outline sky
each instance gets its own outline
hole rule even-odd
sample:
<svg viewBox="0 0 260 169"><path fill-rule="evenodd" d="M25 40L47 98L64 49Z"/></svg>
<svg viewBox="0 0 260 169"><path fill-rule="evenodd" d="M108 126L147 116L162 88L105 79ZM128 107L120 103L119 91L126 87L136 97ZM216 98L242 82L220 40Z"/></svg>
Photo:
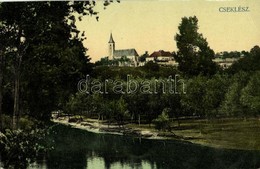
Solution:
<svg viewBox="0 0 260 169"><path fill-rule="evenodd" d="M102 2L98 2L95 10L99 12L99 22L93 17L88 16L84 17L82 21L76 23L79 30L85 32L87 39L83 42L85 47L88 48L87 54L91 57L91 61L94 62L98 60L102 57L108 56L108 43L111 32L113 35L116 49L124 49L135 48L140 56L146 51L150 54L155 51L161 50L170 51L177 51L176 43L174 37L178 31L178 26L181 22L181 17L197 16L199 28L198 32L203 34L203 38L207 38L209 45L215 52L228 51L235 51L249 50L256 45L260 45L260 0L172 0L121 0L120 3L115 2L110 5L104 10ZM249 12L221 12L218 10L227 7L248 7Z"/></svg>

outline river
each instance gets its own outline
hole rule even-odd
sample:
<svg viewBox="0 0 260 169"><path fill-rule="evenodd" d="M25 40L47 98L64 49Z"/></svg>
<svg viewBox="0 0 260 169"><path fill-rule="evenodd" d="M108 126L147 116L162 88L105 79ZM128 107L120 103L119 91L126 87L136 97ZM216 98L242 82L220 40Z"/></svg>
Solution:
<svg viewBox="0 0 260 169"><path fill-rule="evenodd" d="M211 148L193 144L187 142L168 140L156 140L142 139L116 135L104 134L98 134L76 129L61 125L58 125L52 129L48 142L53 146L53 150L47 153L44 160L39 160L39 162L30 166L29 169L194 169L255 169L260 168L260 151L246 151Z"/></svg>

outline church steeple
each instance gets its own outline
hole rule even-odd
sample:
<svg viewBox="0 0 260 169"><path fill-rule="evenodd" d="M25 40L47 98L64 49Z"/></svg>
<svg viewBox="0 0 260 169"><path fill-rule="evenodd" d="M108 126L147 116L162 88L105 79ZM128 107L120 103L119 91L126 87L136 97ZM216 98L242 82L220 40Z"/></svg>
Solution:
<svg viewBox="0 0 260 169"><path fill-rule="evenodd" d="M115 43L113 39L112 32L110 35L110 39L108 43Z"/></svg>
<svg viewBox="0 0 260 169"><path fill-rule="evenodd" d="M108 52L109 56L108 54L109 57L109 60L112 60L114 58L115 44L115 43L113 39L112 33L111 32L110 37L108 44L109 49Z"/></svg>

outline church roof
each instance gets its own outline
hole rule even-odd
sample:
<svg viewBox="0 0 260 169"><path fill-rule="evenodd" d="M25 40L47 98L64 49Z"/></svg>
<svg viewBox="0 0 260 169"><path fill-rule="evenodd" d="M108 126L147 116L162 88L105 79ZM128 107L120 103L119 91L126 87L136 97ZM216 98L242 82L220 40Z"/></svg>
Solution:
<svg viewBox="0 0 260 169"><path fill-rule="evenodd" d="M115 43L112 36L112 32L110 35L110 39L108 43Z"/></svg>
<svg viewBox="0 0 260 169"><path fill-rule="evenodd" d="M156 51L152 53L149 57L153 57L166 56L171 57L172 55L170 52L162 50L158 50L160 51Z"/></svg>
<svg viewBox="0 0 260 169"><path fill-rule="evenodd" d="M130 56L139 56L135 49L124 49L122 50L115 50L114 53L114 57Z"/></svg>

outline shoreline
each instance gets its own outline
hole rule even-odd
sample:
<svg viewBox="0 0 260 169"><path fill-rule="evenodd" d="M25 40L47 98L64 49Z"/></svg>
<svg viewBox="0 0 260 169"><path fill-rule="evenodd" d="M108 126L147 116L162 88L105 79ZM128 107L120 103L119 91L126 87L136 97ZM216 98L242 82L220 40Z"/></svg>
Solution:
<svg viewBox="0 0 260 169"><path fill-rule="evenodd" d="M79 129L98 134L107 134L120 135L136 137L144 139L164 140L171 140L169 139L185 141L191 142L187 140L192 138L186 138L179 136L178 136L173 133L168 134L158 131L158 132L140 129L138 129L127 127L120 127L117 125L106 125L96 122L90 122L86 121L78 122L69 122L69 118L61 118L63 119L57 118L59 119L52 119L52 122L69 126L73 128Z"/></svg>
<svg viewBox="0 0 260 169"><path fill-rule="evenodd" d="M231 144L234 142L228 142L228 144L222 142L217 139L208 139L207 135L202 133L198 133L195 135L190 134L189 132L185 132L185 130L179 130L172 132L166 132L154 130L151 128L150 130L145 128L145 129L136 126L128 125L124 125L122 128L117 125L111 125L103 124L97 120L93 119L86 119L82 121L77 121L69 122L69 117L61 117L57 118L53 118L52 121L53 123L65 125L74 128L98 134L111 134L116 135L127 136L144 139L157 140L174 140L194 144L201 146L214 148L217 149L241 150L244 151L259 151L260 149L254 146L248 147Z"/></svg>

